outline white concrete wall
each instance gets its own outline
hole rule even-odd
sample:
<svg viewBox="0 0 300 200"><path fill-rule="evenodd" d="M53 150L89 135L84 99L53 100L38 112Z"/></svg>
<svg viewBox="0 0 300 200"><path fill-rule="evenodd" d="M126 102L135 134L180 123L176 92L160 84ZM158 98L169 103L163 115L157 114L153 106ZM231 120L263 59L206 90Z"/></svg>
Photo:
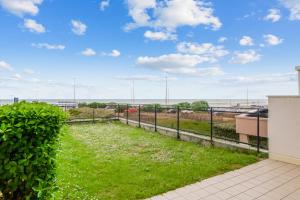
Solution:
<svg viewBox="0 0 300 200"><path fill-rule="evenodd" d="M291 163L300 165L300 96L270 96L269 99L269 128L268 132L269 138L269 155L271 159L273 159Z"/></svg>

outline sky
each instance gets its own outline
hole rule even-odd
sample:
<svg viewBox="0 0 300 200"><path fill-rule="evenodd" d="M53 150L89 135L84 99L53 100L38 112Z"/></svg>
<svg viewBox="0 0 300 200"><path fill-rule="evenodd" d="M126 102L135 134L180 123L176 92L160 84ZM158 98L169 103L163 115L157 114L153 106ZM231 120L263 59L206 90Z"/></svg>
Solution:
<svg viewBox="0 0 300 200"><path fill-rule="evenodd" d="M10 99L17 97L24 99L72 99L74 81L76 86L76 98L85 99L131 99L133 79L134 83L135 99L165 99L165 77L168 77L169 87L169 98L176 99L244 99L248 96L253 99L267 98L268 95L297 95L297 78L294 66L300 65L299 57L300 41L300 0L233 0L227 1L219 0L51 0L0 0L0 99Z"/></svg>

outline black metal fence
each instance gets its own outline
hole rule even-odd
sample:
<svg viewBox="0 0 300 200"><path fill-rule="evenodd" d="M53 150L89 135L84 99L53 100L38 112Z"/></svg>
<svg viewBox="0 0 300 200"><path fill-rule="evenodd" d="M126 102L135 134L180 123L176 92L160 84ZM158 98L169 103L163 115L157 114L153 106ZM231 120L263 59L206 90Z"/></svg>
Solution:
<svg viewBox="0 0 300 200"><path fill-rule="evenodd" d="M159 128L169 128L177 131L177 138L180 138L181 133L186 132L193 133L199 135L205 136L212 142L215 140L224 140L240 144L248 145L254 147L256 147L258 152L262 149L268 149L267 126L267 118L264 112L262 116L262 110L259 108L211 107L210 108L196 111L189 109L185 109L175 106L141 105L135 105L127 104L123 110L118 109L118 116L127 122L134 121L140 128L142 123L154 125L155 132Z"/></svg>
<svg viewBox="0 0 300 200"><path fill-rule="evenodd" d="M185 132L193 133L205 137L212 142L215 140L224 140L236 143L256 147L258 152L262 149L268 149L267 126L267 118L266 113L262 113L261 108L213 107L197 110L185 109L175 106L171 106L132 104L106 104L106 107L96 108L84 107L69 109L65 109L69 116L70 122L85 121L99 121L111 119L122 119L129 123L130 121L136 123L139 128L142 124L147 125L153 125L156 132L160 128L167 128L171 129L177 133L177 138L179 139L182 133Z"/></svg>

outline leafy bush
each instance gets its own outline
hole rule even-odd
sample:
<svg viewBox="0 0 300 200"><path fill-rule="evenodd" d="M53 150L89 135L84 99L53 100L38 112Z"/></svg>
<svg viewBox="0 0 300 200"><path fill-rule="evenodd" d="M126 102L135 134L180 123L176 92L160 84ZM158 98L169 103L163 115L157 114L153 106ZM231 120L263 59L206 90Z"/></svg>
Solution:
<svg viewBox="0 0 300 200"><path fill-rule="evenodd" d="M46 199L50 197L52 193L56 188L55 179L55 171L56 163L55 161L59 134L65 120L65 115L60 108L49 105L45 103L30 103L22 102L14 104L0 107L0 191L5 199L13 200L30 199Z"/></svg>
<svg viewBox="0 0 300 200"><path fill-rule="evenodd" d="M93 102L89 104L88 103L88 107L93 108L104 108L108 105L104 103Z"/></svg>
<svg viewBox="0 0 300 200"><path fill-rule="evenodd" d="M69 112L70 116L77 116L81 114L82 112L78 109L70 109Z"/></svg>
<svg viewBox="0 0 300 200"><path fill-rule="evenodd" d="M192 110L195 111L204 111L208 110L209 106L208 102L206 101L195 101L197 102L193 102L191 105Z"/></svg>
<svg viewBox="0 0 300 200"><path fill-rule="evenodd" d="M79 103L78 106L79 108L84 107L88 107L88 104L85 102L81 103Z"/></svg>
<svg viewBox="0 0 300 200"><path fill-rule="evenodd" d="M96 108L104 108L108 105L105 103L101 103L97 102L87 103L83 102L85 103L79 103L78 106L79 108L83 107Z"/></svg>
<svg viewBox="0 0 300 200"><path fill-rule="evenodd" d="M214 133L213 134L218 137L226 139L230 139L232 140L239 141L239 134L236 133L236 130L234 126L227 124L217 124L219 125L215 125L213 129L214 131Z"/></svg>
<svg viewBox="0 0 300 200"><path fill-rule="evenodd" d="M148 105L143 105L143 108L142 106L141 111L148 112L154 112L155 110L155 105L156 107L157 112L162 112L162 108L160 104L146 104Z"/></svg>
<svg viewBox="0 0 300 200"><path fill-rule="evenodd" d="M191 109L191 104L188 102L183 102L179 103L176 105L180 107L180 109L185 109L183 110L190 109Z"/></svg>

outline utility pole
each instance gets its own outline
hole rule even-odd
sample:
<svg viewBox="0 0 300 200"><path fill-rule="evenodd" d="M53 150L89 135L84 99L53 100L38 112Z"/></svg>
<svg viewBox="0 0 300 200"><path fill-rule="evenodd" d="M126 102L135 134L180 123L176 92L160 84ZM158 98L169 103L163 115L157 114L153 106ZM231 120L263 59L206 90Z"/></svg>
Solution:
<svg viewBox="0 0 300 200"><path fill-rule="evenodd" d="M75 104L76 101L76 78L73 78L73 100Z"/></svg>
<svg viewBox="0 0 300 200"><path fill-rule="evenodd" d="M247 108L249 105L249 90L247 85Z"/></svg>
<svg viewBox="0 0 300 200"><path fill-rule="evenodd" d="M168 78L166 73L165 80L165 105L168 105Z"/></svg>
<svg viewBox="0 0 300 200"><path fill-rule="evenodd" d="M132 104L136 103L135 102L135 86L134 79L132 79Z"/></svg>

